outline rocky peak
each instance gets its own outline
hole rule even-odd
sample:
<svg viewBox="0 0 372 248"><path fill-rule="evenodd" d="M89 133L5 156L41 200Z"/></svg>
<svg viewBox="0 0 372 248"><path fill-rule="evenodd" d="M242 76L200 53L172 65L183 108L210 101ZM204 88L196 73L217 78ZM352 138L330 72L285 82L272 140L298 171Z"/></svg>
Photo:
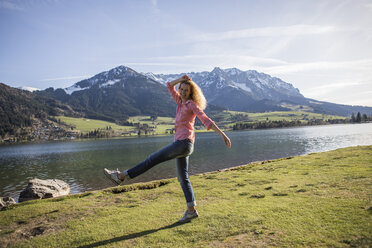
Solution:
<svg viewBox="0 0 372 248"><path fill-rule="evenodd" d="M224 70L224 71L230 75L232 76L241 74L242 73L244 72L236 68L229 68Z"/></svg>
<svg viewBox="0 0 372 248"><path fill-rule="evenodd" d="M90 88L94 86L96 86L103 87L112 85L121 81L123 81L129 77L144 77L142 74L138 73L132 69L128 67L122 65L111 69L112 70L102 72L88 79L83 80L78 82L72 86L69 87L64 90L69 94L72 94L73 92L82 90Z"/></svg>
<svg viewBox="0 0 372 248"><path fill-rule="evenodd" d="M218 67L215 67L211 72L211 74L222 75L226 73L220 68Z"/></svg>

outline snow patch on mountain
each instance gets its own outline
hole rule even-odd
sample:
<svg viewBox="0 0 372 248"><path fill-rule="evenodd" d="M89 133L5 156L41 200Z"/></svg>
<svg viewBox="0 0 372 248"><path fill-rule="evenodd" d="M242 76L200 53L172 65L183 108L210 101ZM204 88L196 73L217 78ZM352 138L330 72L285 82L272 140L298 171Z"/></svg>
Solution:
<svg viewBox="0 0 372 248"><path fill-rule="evenodd" d="M100 84L99 88L100 86L100 88L109 86L113 85L118 82L122 80L119 79L115 79L117 80L110 80L102 84Z"/></svg>
<svg viewBox="0 0 372 248"><path fill-rule="evenodd" d="M237 83L233 81L231 82L232 84L233 85L237 87L250 93L252 93L252 89L249 87L244 83Z"/></svg>
<svg viewBox="0 0 372 248"><path fill-rule="evenodd" d="M64 89L67 94L71 95L73 92L77 91L86 90L84 89L89 89L90 87L81 88L81 87L75 84L75 85L69 87Z"/></svg>
<svg viewBox="0 0 372 248"><path fill-rule="evenodd" d="M41 89L32 87L26 86L23 86L19 87L19 89L31 92L37 91L41 91L39 90Z"/></svg>
<svg viewBox="0 0 372 248"><path fill-rule="evenodd" d="M103 72L96 75L91 78L80 81L73 85L69 87L64 89L66 93L70 95L74 92L89 89L94 86L97 85L99 88L111 86L121 81L124 83L124 81L130 77L136 77L143 76L143 75L136 72L132 69L124 66L119 66L117 67L112 69L108 71Z"/></svg>
<svg viewBox="0 0 372 248"><path fill-rule="evenodd" d="M166 84L167 83L163 81L165 80L161 77L157 76L151 72L146 72L148 73L140 73L144 76L148 78L158 82L162 84Z"/></svg>

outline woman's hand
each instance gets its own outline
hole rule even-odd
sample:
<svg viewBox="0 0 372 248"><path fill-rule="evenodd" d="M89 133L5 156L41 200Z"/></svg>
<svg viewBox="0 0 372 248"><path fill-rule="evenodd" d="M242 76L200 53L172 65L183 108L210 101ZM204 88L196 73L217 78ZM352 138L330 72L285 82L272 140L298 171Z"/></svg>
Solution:
<svg viewBox="0 0 372 248"><path fill-rule="evenodd" d="M231 142L228 136L224 133L221 134L224 141L227 147L228 146L230 149L231 147Z"/></svg>
<svg viewBox="0 0 372 248"><path fill-rule="evenodd" d="M181 81L191 81L191 78L187 75L185 75L181 77L180 80Z"/></svg>
<svg viewBox="0 0 372 248"><path fill-rule="evenodd" d="M219 128L215 123L211 123L213 124L210 126L210 130L211 129L218 133L222 136L223 139L225 144L230 148L231 148L231 142L228 136L221 130Z"/></svg>

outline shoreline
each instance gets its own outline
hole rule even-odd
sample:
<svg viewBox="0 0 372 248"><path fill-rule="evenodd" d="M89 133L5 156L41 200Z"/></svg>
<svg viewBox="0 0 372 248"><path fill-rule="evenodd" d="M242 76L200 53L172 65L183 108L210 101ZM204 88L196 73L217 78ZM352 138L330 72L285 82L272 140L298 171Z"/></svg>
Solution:
<svg viewBox="0 0 372 248"><path fill-rule="evenodd" d="M339 150L351 148L366 147L372 147L372 145L358 145L356 146L352 146L343 148L339 148L334 150L303 154L292 156L282 157L273 159L265 160L254 161L247 163L216 170L203 172L201 173L189 174L190 177L195 176L201 176L229 171L244 169L245 167L257 165L263 165L265 164L283 160L288 160L297 157L301 157L310 155L317 154L325 153ZM138 185L144 186L146 188L147 183L150 185L160 183L166 181L176 180L178 177L170 177L168 178L155 179L153 180L136 182L130 183L131 179L127 180L128 184L123 184L100 189L91 190L68 194L68 195L51 198L30 200L33 201L62 198L65 197L72 197L82 195L97 193L97 192L110 190L114 188L121 187L130 187L128 188L135 187ZM18 198L13 200L19 205Z"/></svg>
<svg viewBox="0 0 372 248"><path fill-rule="evenodd" d="M177 177L172 177L168 178L165 178L157 179L146 181L136 182L125 184L99 189L84 191L69 194L64 196L60 196L52 198L30 200L33 201L52 199L56 199L66 197L79 197L79 195L83 195L97 193L101 191L105 191L110 190L114 188L121 187L130 187L134 186L135 187L138 185L144 185L145 188L148 183L149 185L156 184L162 182L169 181L177 179ZM247 166L258 164L263 164L273 162L277 160L289 159L294 157L301 156L305 156L309 154L303 154L301 155L285 157L269 160L255 161L245 164L243 164L222 169L193 174L189 174L189 176L200 176L217 173L234 170L238 170L243 168ZM12 198L15 200L16 204L20 204L19 200L17 199ZM128 183L131 180L127 180Z"/></svg>
<svg viewBox="0 0 372 248"><path fill-rule="evenodd" d="M89 139L85 139L73 140L81 143L53 141L43 142L38 142L31 144L24 144L0 145L1 152L4 156L2 160L2 168L7 169L12 162L8 157L8 153L15 154L9 156L20 156L22 157L34 154L33 152L29 153L28 150L35 151L35 155L43 154L44 149L52 149L47 156L51 153L58 153L59 147L66 148L68 152L76 152L68 147L83 147L87 145L100 146L104 143L107 147L106 151L112 144L141 143L156 143L161 142L165 144L171 141L173 136L169 135L162 137L156 136L146 137L141 137L142 141L136 137L130 137L133 141L123 138L108 139L104 138L96 141ZM28 180L36 177L42 179L52 179L54 178L64 180L71 185L71 190L73 194L83 193L87 190L96 190L101 189L99 184L90 182L84 178L80 180L78 175L71 174L70 177L54 176L49 173L39 177L40 173L32 172L34 173L28 173L24 177L14 181L8 180L3 182L5 186L1 189L2 193L0 196L3 197L10 196L18 201L19 194L27 185ZM320 149L302 150L295 153L284 150L276 156L265 155L259 156L251 155L236 159L236 162L234 159L238 154L230 158L233 163L229 163L226 159L226 164L237 166L255 161L267 160L297 155L304 155L311 152L329 151L337 148L341 148L340 145L335 145L326 149ZM371 129L370 123L366 123L359 126L342 125L337 127L333 125L304 127L287 128L288 132L303 133L309 132L318 134L320 132L327 134L331 130L336 129L340 131L347 129L354 130L364 130L369 133ZM229 136L233 137L248 136L246 137L255 136L260 137L265 130L248 130L250 131L230 132ZM214 171L218 169L225 168L225 163L219 163L215 161L216 166L206 166L206 168L191 170L190 176L195 174L193 173L208 172ZM150 181L155 179L162 179L171 177L173 175L161 175L154 177L146 175L144 178L136 181L141 183ZM208 139L213 138L220 145L220 137L211 131L203 132ZM369 145L372 143L360 142L352 142L351 144L347 143L343 146ZM27 170L27 161L19 159L18 165ZM267 130L267 136L280 131L275 131L276 129L270 129L274 131ZM98 175L96 180L101 180L99 176L100 170L96 169L94 175ZM73 162L70 163L64 162L63 166L73 166ZM202 138L203 136L201 131L198 137ZM369 140L367 135L363 140ZM66 156L61 154L55 156ZM150 139L156 137L159 139ZM242 146L235 146L237 148ZM244 152L239 154L246 154Z"/></svg>
<svg viewBox="0 0 372 248"><path fill-rule="evenodd" d="M77 141L100 140L123 139L147 138L156 137L163 137L172 136L175 134L160 134L156 135L152 135L132 136L123 136L105 137L99 138L95 137L89 138L78 138L70 139L72 138L67 138L48 140L39 140L29 141L23 140L25 141L10 142L0 141L0 147L4 145L8 145L29 144L33 144L53 142L62 142ZM366 122L362 123L337 123L333 124L329 123L327 124L311 125L302 125L286 127L259 128L244 129L240 130L226 129L220 129L226 132L233 132L250 131L261 130L284 129L297 128L308 127L329 126L338 125L342 125L367 124L371 124L372 122ZM214 131L208 130L195 130L195 133L207 133L212 132Z"/></svg>

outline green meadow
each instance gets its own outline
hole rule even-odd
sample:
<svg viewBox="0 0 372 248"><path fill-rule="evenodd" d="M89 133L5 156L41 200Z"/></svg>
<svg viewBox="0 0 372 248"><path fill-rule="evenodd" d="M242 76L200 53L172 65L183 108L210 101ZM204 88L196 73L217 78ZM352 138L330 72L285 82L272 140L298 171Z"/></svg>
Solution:
<svg viewBox="0 0 372 248"><path fill-rule="evenodd" d="M97 129L101 129L105 130L107 127L111 127L113 131L129 132L137 129L133 126L116 125L118 124L106 121L90 119L61 116L59 116L55 119L59 119L63 122L67 124L75 127L75 129L79 130L84 133L96 130ZM136 116L128 118L128 122L144 124L155 127L155 134L160 135L164 135L167 128L168 129L172 129L174 126L174 118L166 117L157 117L156 121L152 121L149 116Z"/></svg>
<svg viewBox="0 0 372 248"><path fill-rule="evenodd" d="M90 192L52 199L31 201L17 204L0 212L0 247L7 247L372 247L372 146L361 146L341 149L333 151L253 163L226 170L190 176L195 191L200 217L184 224L176 223L185 210L184 196L176 178L139 184L126 185Z"/></svg>
<svg viewBox="0 0 372 248"><path fill-rule="evenodd" d="M132 117L129 117L128 121L133 123L137 123L146 124L150 126L154 126L155 128L155 133L158 135L163 135L165 134L167 129L171 129L174 128L174 124L175 118L167 117L157 117L155 121L152 121L150 117L151 116L136 116Z"/></svg>
<svg viewBox="0 0 372 248"><path fill-rule="evenodd" d="M79 130L84 133L88 132L93 131L96 129L106 129L106 128L111 126L112 129L117 130L130 130L135 129L131 126L124 126L118 125L112 122L105 121L92 119L83 118L69 117L63 116L59 116L55 118L58 120L58 119L67 124L75 127L75 129Z"/></svg>
<svg viewBox="0 0 372 248"><path fill-rule="evenodd" d="M281 111L258 113L251 113L235 111L223 111L215 115L216 120L221 124L231 127L238 122L254 122L277 121L301 121L302 123L306 123L312 120L321 120L325 121L339 119L343 120L348 118L340 116L322 114L300 111Z"/></svg>
<svg viewBox="0 0 372 248"><path fill-rule="evenodd" d="M229 111L223 111L213 115L212 119L213 119L224 129L231 129L232 126L238 122L254 122L277 121L295 121L300 120L301 122L305 122L309 120L321 120L325 121L337 119L346 119L345 117L298 111L282 112L249 113L245 112ZM137 129L133 126L126 126L118 125L114 123L105 121L91 119L60 116L56 117L66 124L74 126L75 128L83 133L85 133L99 129L105 129L110 126L114 131L129 132ZM168 130L174 128L174 123L175 119L170 117L157 117L157 119L153 121L150 116L132 116L134 117L129 117L128 122L135 123L146 124L150 127L154 127L154 135L163 135L170 132ZM205 132L206 130L203 125L201 128L197 128L196 132Z"/></svg>
<svg viewBox="0 0 372 248"><path fill-rule="evenodd" d="M276 111L278 112L257 113L242 113L247 115L253 121L266 121L264 120L279 121L284 120L289 121L300 120L309 119L307 120L316 119L320 119L326 121L332 119L345 119L345 117L338 116L332 115L321 114L308 112L296 111L285 112L281 111Z"/></svg>

